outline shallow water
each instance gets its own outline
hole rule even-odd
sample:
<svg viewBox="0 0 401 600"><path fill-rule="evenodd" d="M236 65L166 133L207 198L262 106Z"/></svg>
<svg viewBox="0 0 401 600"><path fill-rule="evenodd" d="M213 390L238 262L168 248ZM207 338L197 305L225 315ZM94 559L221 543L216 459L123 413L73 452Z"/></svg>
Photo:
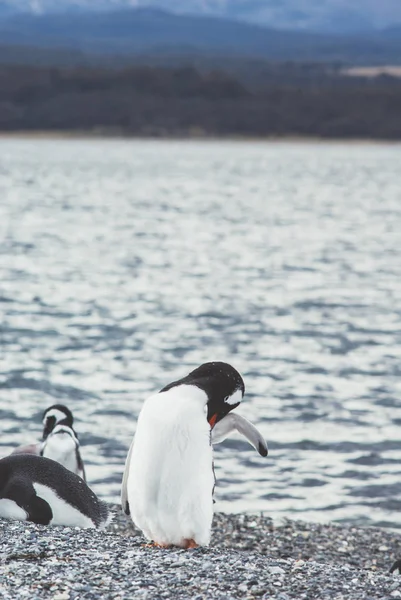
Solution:
<svg viewBox="0 0 401 600"><path fill-rule="evenodd" d="M323 521L332 520L401 527L401 195L400 190L401 146L360 144L0 139L0 304L1 324L0 411L2 427L0 454L40 436L40 412L54 402L66 403L74 412L90 484L102 497L117 502L124 461L142 402L150 394L205 360L230 361L244 376L247 392L239 412L259 426L269 442L269 457L264 459L238 437L216 447L216 509L230 511L263 511L268 515Z"/></svg>

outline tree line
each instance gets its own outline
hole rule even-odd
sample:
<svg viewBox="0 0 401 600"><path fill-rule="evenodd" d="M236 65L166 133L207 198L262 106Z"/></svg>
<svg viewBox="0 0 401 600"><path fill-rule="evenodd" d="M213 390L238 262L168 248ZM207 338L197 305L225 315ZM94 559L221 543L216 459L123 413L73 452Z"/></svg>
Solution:
<svg viewBox="0 0 401 600"><path fill-rule="evenodd" d="M271 74L258 81L227 72L186 67L167 68L155 66L130 66L122 69L94 67L47 67L0 65L0 131L33 131L96 132L137 136L246 136L255 137L278 136L307 136L333 138L401 139L401 80L392 77L356 78L341 75L338 70L324 71L299 66L292 70L289 65L275 66Z"/></svg>

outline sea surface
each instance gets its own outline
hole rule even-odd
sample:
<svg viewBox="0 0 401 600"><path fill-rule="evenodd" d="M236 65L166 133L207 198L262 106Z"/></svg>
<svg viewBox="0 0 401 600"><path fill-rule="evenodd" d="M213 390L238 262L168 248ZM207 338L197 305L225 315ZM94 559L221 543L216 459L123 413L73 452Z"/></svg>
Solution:
<svg viewBox="0 0 401 600"><path fill-rule="evenodd" d="M136 418L146 397L203 362L213 360L230 361L243 375L247 391L239 412L259 427L269 443L269 457L263 458L238 435L216 447L216 510L263 512L271 517L401 527L401 145L387 144L271 142L14 139L0 140L0 456L41 436L41 412L52 403L64 403L73 410L91 487L106 500L118 501L124 461L135 430Z"/></svg>

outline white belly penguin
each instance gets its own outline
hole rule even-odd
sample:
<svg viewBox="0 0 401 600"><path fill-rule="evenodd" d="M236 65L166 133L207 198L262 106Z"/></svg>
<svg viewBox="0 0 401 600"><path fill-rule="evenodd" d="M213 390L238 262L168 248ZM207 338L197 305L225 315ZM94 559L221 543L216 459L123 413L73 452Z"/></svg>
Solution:
<svg viewBox="0 0 401 600"><path fill-rule="evenodd" d="M127 458L122 487L122 506L125 513L131 515L133 521L143 532L147 538L162 547L175 546L190 548L209 545L213 513L213 489L215 484L211 440L211 429L242 401L245 389L241 375L229 364L221 362L210 362L202 365L183 378L168 385L159 392L146 400L138 419L136 433ZM229 431L223 430L221 437L225 437Z"/></svg>
<svg viewBox="0 0 401 600"><path fill-rule="evenodd" d="M81 478L57 462L47 458L31 454L22 453L8 456L0 460L0 518L28 521L44 525L61 525L73 527L96 528L105 528L111 519L111 515L108 506L100 500Z"/></svg>

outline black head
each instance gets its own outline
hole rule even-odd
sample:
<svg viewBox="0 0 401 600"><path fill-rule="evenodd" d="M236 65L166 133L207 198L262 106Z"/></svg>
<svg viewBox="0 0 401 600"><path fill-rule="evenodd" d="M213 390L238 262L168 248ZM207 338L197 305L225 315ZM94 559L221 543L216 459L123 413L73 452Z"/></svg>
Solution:
<svg viewBox="0 0 401 600"><path fill-rule="evenodd" d="M239 405L245 392L245 386L242 378L238 371L229 364L222 362L211 362L203 364L191 372L185 377L170 384L161 390L163 392L179 385L193 385L198 387L206 393L208 398L207 407L207 419L212 427L228 413Z"/></svg>
<svg viewBox="0 0 401 600"><path fill-rule="evenodd" d="M73 423L73 416L70 410L65 406L60 404L56 404L51 406L45 410L42 417L43 427L43 432L42 439L45 440L54 428L56 424L66 425L72 429Z"/></svg>

